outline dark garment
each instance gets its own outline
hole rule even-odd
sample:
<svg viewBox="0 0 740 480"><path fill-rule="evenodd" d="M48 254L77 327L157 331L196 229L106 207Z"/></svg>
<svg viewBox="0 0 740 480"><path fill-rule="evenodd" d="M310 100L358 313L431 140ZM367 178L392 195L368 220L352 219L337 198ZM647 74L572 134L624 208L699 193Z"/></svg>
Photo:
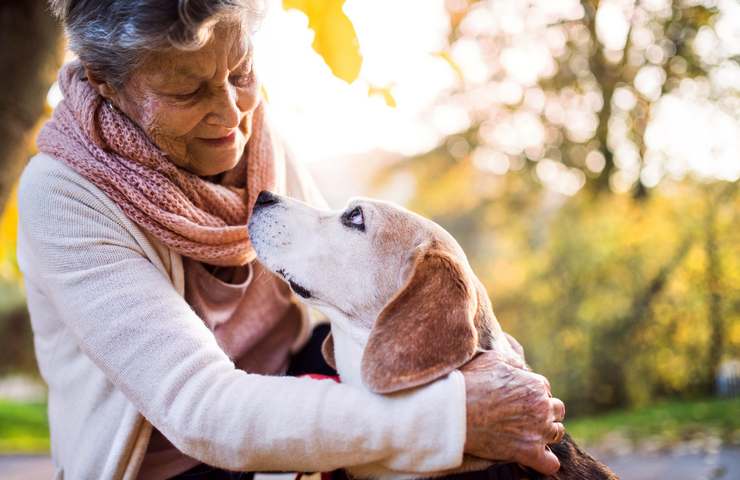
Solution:
<svg viewBox="0 0 740 480"><path fill-rule="evenodd" d="M254 473L242 472L233 472L209 466L202 463L174 477L170 477L173 479L190 480L252 480L254 476Z"/></svg>
<svg viewBox="0 0 740 480"><path fill-rule="evenodd" d="M320 324L315 326L309 339L304 347L292 357L287 371L287 375L292 376L298 376L310 373L319 374L329 376L337 376L337 371L327 364L321 352L321 348L324 340L330 332L330 323Z"/></svg>
<svg viewBox="0 0 740 480"><path fill-rule="evenodd" d="M546 480L546 477L528 468L522 467L517 464L495 464L484 470L479 471L465 472L443 476L432 477L426 480ZM330 480L356 480L343 470L337 470L331 473ZM425 477L420 476L418 480L425 480Z"/></svg>
<svg viewBox="0 0 740 480"><path fill-rule="evenodd" d="M297 376L309 373L315 373L330 376L338 375L336 371L326 363L321 352L322 343L330 331L330 324L322 324L315 326L307 343L301 350L291 357L290 363L286 375ZM171 480L252 480L254 474L250 472L232 472L207 465L202 463L186 471L171 478Z"/></svg>

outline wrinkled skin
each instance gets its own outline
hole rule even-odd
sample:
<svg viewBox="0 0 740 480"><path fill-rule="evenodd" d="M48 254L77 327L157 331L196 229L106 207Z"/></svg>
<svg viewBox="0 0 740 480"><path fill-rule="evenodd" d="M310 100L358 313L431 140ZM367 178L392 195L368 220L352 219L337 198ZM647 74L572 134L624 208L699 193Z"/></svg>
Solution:
<svg viewBox="0 0 740 480"><path fill-rule="evenodd" d="M249 37L243 33L238 24L222 23L216 26L210 39L202 48L192 51L169 50L151 52L132 73L122 88L116 89L104 79L94 78L88 69L88 77L91 83L100 93L144 130L149 137L175 164L197 175L206 176L218 174L233 168L241 157L251 133L252 115L259 102L260 87L252 66L253 56Z"/></svg>
<svg viewBox="0 0 740 480"><path fill-rule="evenodd" d="M460 369L465 377L467 410L467 427L465 449L466 453L480 457L498 460L513 461L532 468L546 475L554 474L560 465L556 456L547 448L547 444L560 442L565 432L562 422L565 414L565 406L560 400L551 397L549 383L545 377L529 371L523 362L504 358L494 352L484 352Z"/></svg>

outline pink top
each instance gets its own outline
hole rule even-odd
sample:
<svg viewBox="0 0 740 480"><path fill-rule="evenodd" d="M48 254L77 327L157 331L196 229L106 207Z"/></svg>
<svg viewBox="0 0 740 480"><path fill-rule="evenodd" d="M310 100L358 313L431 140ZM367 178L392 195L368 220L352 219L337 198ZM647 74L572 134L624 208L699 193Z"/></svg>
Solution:
<svg viewBox="0 0 740 480"><path fill-rule="evenodd" d="M238 267L214 267L183 256L183 265L185 273L185 299L207 326L213 331L219 345L234 362L237 368L253 373L272 375L282 375L286 372L290 358L290 349L301 330L301 312L290 293L289 287L257 261ZM155 480L166 479L190 469L201 462L178 451L158 430L154 429L139 475L141 480ZM275 289L259 288L248 288L256 282L271 282ZM267 294L271 294L271 298L263 298Z"/></svg>

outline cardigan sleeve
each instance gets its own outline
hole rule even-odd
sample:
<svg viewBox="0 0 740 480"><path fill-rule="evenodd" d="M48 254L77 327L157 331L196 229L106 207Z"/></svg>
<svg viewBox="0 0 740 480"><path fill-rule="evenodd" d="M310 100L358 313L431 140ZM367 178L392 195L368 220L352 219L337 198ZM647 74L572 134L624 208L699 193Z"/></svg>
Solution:
<svg viewBox="0 0 740 480"><path fill-rule="evenodd" d="M232 470L253 471L325 471L341 467L374 463L396 471L427 472L457 467L462 461L465 432L465 393L463 376L457 371L430 385L392 396L381 396L345 385L302 378L260 376L238 370L218 346L212 334L142 249L143 234L96 188L73 171L60 175L41 168L26 168L19 184L19 241L24 242L24 256L18 260L24 275L31 275L50 300L61 321L73 335L81 349L150 422L182 452L208 464Z"/></svg>

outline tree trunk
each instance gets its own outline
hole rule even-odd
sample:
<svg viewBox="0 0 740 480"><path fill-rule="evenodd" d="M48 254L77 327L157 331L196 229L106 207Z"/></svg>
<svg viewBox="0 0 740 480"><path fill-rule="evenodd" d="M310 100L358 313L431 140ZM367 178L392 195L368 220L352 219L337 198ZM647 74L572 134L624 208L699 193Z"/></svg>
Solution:
<svg viewBox="0 0 740 480"><path fill-rule="evenodd" d="M694 239L687 235L672 256L646 285L634 296L629 313L603 328L595 330L592 342L594 346L591 355L591 403L597 411L603 411L616 407L628 406L628 399L625 381L625 370L632 346L631 339L639 329L649 321L653 303L663 291L672 274L680 265L689 252Z"/></svg>
<svg viewBox="0 0 740 480"><path fill-rule="evenodd" d="M722 293L722 278L723 272L719 248L717 219L720 208L727 202L732 202L732 197L737 191L739 185L735 181L715 196L711 191L707 191L707 209L705 219L705 251L707 264L705 274L707 289L707 312L710 328L710 335L708 349L707 374L704 383L705 392L710 394L714 391L715 381L724 352L725 338L725 320L723 316Z"/></svg>
<svg viewBox="0 0 740 480"><path fill-rule="evenodd" d="M720 280L721 275L716 228L716 215L718 206L709 201L705 222L705 249L707 265L706 272L708 317L710 326L709 353L706 384L707 393L712 393L715 379L722 356L724 333L722 313L721 309Z"/></svg>
<svg viewBox="0 0 740 480"><path fill-rule="evenodd" d="M34 148L33 143L37 125L45 111L47 93L63 60L63 41L62 30L51 14L46 0L0 0L0 71L5 72L0 78L0 167L2 171L0 178L0 210L4 208L13 187Z"/></svg>

